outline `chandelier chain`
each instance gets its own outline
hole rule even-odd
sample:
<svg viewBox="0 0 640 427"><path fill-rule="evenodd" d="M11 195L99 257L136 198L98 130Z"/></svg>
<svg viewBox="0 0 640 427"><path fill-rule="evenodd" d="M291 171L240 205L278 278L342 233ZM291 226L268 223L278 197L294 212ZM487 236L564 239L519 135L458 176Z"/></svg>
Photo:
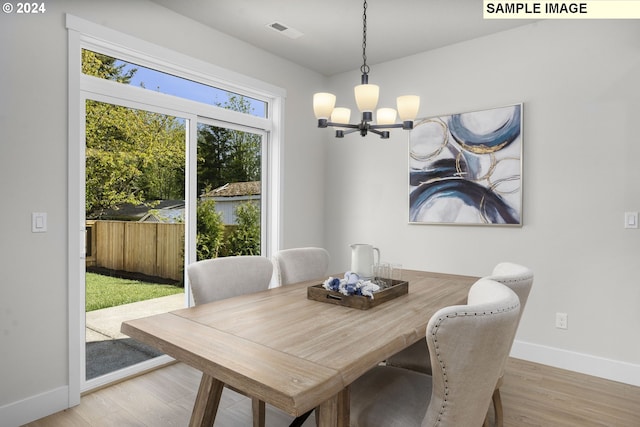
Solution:
<svg viewBox="0 0 640 427"><path fill-rule="evenodd" d="M362 74L367 75L370 69L366 62L367 58L366 53L366 47L367 25L367 17L366 13L367 7L367 1L365 0L363 7L364 11L363 12L363 37L362 50L363 64L360 68Z"/></svg>

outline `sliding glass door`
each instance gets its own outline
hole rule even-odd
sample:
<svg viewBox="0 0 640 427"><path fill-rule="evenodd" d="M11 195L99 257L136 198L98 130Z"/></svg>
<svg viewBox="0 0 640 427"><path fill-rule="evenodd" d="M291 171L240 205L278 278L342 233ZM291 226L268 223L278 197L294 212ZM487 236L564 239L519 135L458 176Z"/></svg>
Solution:
<svg viewBox="0 0 640 427"><path fill-rule="evenodd" d="M118 334L123 311L138 317L191 304L191 299L185 266L200 259L241 254L268 255L279 245L279 153L285 92L281 89L105 28L67 16L69 35L69 213L70 402L79 402L79 394L171 360ZM112 350L125 349L132 354L126 361L110 355ZM178 302L178 306L158 304L158 300Z"/></svg>
<svg viewBox="0 0 640 427"><path fill-rule="evenodd" d="M120 333L122 321L177 309L186 306L184 273L186 246L185 232L187 197L186 187L188 131L189 120L163 111L105 96L95 96L85 101L85 144L84 183L86 247L84 285L85 306L84 389L99 386L141 369L162 362L156 358L163 354Z"/></svg>

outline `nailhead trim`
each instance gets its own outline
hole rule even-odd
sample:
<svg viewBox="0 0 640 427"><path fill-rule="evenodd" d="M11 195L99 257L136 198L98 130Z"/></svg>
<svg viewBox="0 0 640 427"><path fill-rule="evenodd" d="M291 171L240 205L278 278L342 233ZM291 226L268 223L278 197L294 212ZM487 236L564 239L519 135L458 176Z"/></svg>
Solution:
<svg viewBox="0 0 640 427"><path fill-rule="evenodd" d="M446 315L444 318L440 317L434 326L432 334L435 346L436 354L443 375L445 388L444 393L445 397L441 406L437 423L440 423L446 410L447 402L447 398L449 394L449 390L446 367L440 357L437 335L439 326L448 318L462 317L471 315L476 316L492 315L493 314L508 312L512 311L520 306L519 302L511 306L496 310L477 312L463 312L459 313L457 312Z"/></svg>

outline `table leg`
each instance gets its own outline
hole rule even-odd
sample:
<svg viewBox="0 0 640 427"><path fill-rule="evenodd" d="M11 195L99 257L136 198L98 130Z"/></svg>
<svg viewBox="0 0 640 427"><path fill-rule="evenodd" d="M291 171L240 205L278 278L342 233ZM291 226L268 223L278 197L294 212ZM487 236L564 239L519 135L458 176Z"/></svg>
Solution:
<svg viewBox="0 0 640 427"><path fill-rule="evenodd" d="M203 374L196 398L189 425L191 427L209 427L213 426L215 419L224 384L218 380L207 374Z"/></svg>
<svg viewBox="0 0 640 427"><path fill-rule="evenodd" d="M336 395L321 404L318 409L317 414L319 418L318 423L318 427L349 427L350 409L349 407L350 401L349 387L346 387Z"/></svg>
<svg viewBox="0 0 640 427"><path fill-rule="evenodd" d="M349 427L350 423L350 389L347 385L338 395L338 427Z"/></svg>
<svg viewBox="0 0 640 427"><path fill-rule="evenodd" d="M265 427L265 402L257 398L253 397L252 399L251 397L252 403L253 427Z"/></svg>

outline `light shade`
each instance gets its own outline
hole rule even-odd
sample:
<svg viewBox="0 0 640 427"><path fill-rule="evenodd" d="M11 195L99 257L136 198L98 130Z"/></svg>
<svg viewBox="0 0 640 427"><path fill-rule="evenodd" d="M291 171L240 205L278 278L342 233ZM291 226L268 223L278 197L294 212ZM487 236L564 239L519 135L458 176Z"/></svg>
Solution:
<svg viewBox="0 0 640 427"><path fill-rule="evenodd" d="M379 86L371 84L363 84L357 85L354 89L355 97L358 108L361 112L373 112L377 106L379 94Z"/></svg>
<svg viewBox="0 0 640 427"><path fill-rule="evenodd" d="M314 94L313 99L313 105L314 113L317 119L329 119L334 108L336 100L336 96L330 93L321 93L323 92Z"/></svg>
<svg viewBox="0 0 640 427"><path fill-rule="evenodd" d="M420 104L420 97L413 95L406 95L404 96L399 96L397 99L397 103L398 113L402 121L413 121L417 116Z"/></svg>
<svg viewBox="0 0 640 427"><path fill-rule="evenodd" d="M348 124L350 120L350 116L351 112L349 108L337 107L336 107L331 114L331 122L343 124Z"/></svg>
<svg viewBox="0 0 640 427"><path fill-rule="evenodd" d="M390 125L395 123L397 113L395 109L389 108L381 108L377 110L376 117L376 125Z"/></svg>

